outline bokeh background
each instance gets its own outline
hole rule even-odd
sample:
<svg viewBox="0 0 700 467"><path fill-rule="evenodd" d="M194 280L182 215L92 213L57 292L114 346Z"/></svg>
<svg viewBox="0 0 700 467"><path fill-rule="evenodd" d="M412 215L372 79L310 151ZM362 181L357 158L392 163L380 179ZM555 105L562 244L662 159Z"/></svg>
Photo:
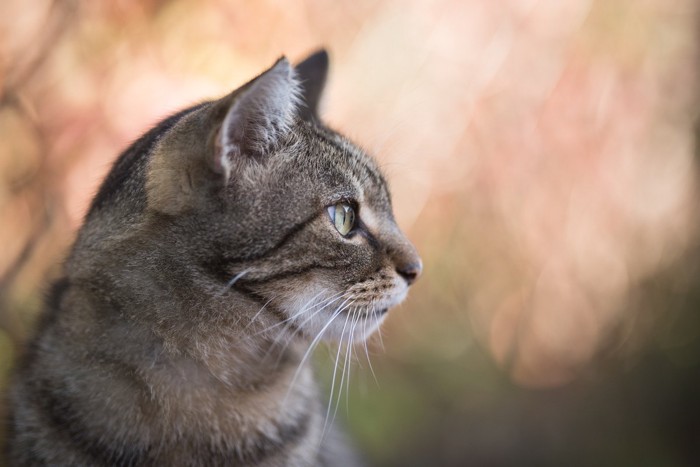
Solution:
<svg viewBox="0 0 700 467"><path fill-rule="evenodd" d="M138 0L97 1L3 0L0 4L0 388L4 385L38 315L47 281L56 276L90 200L117 154L159 119L194 102L223 95L272 64L282 53L296 61L320 46L328 47L333 63L322 113L328 122L376 155L392 185L398 221L422 253L426 272L369 346L376 382L362 351L357 353L348 394L342 394L339 415L373 465L429 466L594 465L675 466L700 465L700 274L698 173L695 126L698 108L700 5L691 0L562 0L310 1ZM331 363L321 355L319 374L328 383Z"/></svg>

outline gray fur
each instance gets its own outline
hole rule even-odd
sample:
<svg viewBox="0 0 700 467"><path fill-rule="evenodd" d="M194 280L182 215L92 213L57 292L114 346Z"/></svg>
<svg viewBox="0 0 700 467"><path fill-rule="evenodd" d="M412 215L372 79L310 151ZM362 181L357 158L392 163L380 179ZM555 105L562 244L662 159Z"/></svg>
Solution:
<svg viewBox="0 0 700 467"><path fill-rule="evenodd" d="M302 358L316 337L329 340L348 339L342 325L349 313L365 326L357 339L365 338L384 319L384 310L400 302L420 270L420 259L394 222L387 185L372 158L343 137L300 112L301 82L310 85L326 72L302 67L299 78L283 58L265 73L224 98L185 110L147 133L120 157L95 198L47 307L46 316L17 375L11 393L13 412L9 450L11 465L270 465L353 465L358 461L334 428L322 440L325 411L310 368ZM356 204L360 224L352 235L345 239L335 229L326 208L343 199ZM348 308L341 310L341 294Z"/></svg>

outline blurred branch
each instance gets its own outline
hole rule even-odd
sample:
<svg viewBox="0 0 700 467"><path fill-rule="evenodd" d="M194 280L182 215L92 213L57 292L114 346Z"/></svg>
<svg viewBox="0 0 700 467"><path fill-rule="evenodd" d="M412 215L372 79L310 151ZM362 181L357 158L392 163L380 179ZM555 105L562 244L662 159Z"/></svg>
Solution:
<svg viewBox="0 0 700 467"><path fill-rule="evenodd" d="M65 33L78 12L78 2L74 0L54 0L48 10L47 17L48 24L43 29L43 33L38 39L38 44L34 44L29 50L33 51L33 55L23 63L19 59L8 67L10 71L5 89L0 90L0 106L4 105L13 100L12 96L32 79L40 70L50 56L52 51Z"/></svg>
<svg viewBox="0 0 700 467"><path fill-rule="evenodd" d="M49 58L72 24L76 21L79 4L73 0L54 0L48 9L45 24L32 47L18 56L10 59L9 74L4 86L0 91L0 109L11 109L17 112L32 129L34 141L39 145L38 153L39 161L34 169L15 180L9 180L9 193L12 200L29 193L30 197L30 212L35 213L26 241L18 254L10 264L0 279L0 326L10 331L9 335L17 339L21 336L12 315L10 293L17 279L31 261L36 247L49 230L54 220L53 212L58 199L50 193L52 184L44 183L47 177L46 157L49 152L47 136L32 105L26 97L24 90L37 75L41 74Z"/></svg>

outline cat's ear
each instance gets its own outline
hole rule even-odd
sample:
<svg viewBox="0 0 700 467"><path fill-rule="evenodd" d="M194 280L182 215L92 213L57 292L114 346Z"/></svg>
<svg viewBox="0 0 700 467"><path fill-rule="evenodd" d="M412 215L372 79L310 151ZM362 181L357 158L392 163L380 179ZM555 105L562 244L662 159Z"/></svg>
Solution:
<svg viewBox="0 0 700 467"><path fill-rule="evenodd" d="M318 109L325 84L328 71L329 63L328 53L323 49L314 53L295 66L296 73L302 90L303 103L299 110L300 117L309 121L319 121Z"/></svg>
<svg viewBox="0 0 700 467"><path fill-rule="evenodd" d="M232 94L230 103L218 131L214 151L217 165L228 178L232 166L243 156L258 156L265 153L285 136L292 125L299 108L300 90L294 71L284 56L269 69L243 87Z"/></svg>
<svg viewBox="0 0 700 467"><path fill-rule="evenodd" d="M233 171L252 158L263 156L287 134L296 117L300 103L300 90L293 68L285 58L281 58L269 69L245 85L217 102L186 115L157 143L150 162L146 184L149 206L155 210L168 214L175 215L197 207L201 203L210 200L211 195L228 183Z"/></svg>

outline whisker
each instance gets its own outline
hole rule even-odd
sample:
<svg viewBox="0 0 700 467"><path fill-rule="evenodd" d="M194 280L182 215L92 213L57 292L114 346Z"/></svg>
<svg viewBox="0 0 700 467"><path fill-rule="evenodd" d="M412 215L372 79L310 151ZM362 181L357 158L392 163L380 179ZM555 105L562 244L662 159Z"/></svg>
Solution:
<svg viewBox="0 0 700 467"><path fill-rule="evenodd" d="M254 334L254 336L267 332L279 326L289 322L304 313L311 310L317 306L319 306L336 298L343 295L344 291L335 295L328 299L322 301L318 303L307 309L308 304L324 292L321 292L315 296L304 305L300 310L292 316L278 322L269 327L262 330Z"/></svg>
<svg viewBox="0 0 700 467"><path fill-rule="evenodd" d="M328 403L327 411L322 432L325 436L327 425L329 419L330 411L334 394L336 378L340 353L342 349L342 344L347 324L350 317L350 313L348 313L343 327L338 345L338 349L334 365L334 368ZM339 390L342 389L342 380L341 385Z"/></svg>
<svg viewBox="0 0 700 467"><path fill-rule="evenodd" d="M341 375L341 380L339 386L338 394L336 400L333 416L330 423L332 424L336 417L340 401L342 397L342 392L343 386L345 379L346 368L348 367L348 357L350 350L350 342L349 340L346 346L342 372ZM349 315L349 317L352 313L354 319L354 308Z"/></svg>
<svg viewBox="0 0 700 467"><path fill-rule="evenodd" d="M303 326L307 322L318 312L324 309L331 304L336 301L343 298L345 296L345 292L340 292L318 303L307 309L303 308L298 312L292 316L282 321L282 323L289 321L291 321L305 312L310 311L319 306L321 306L321 308L315 312L299 325L299 327Z"/></svg>
<svg viewBox="0 0 700 467"><path fill-rule="evenodd" d="M344 294L339 297L334 298L326 303L318 310L313 313L300 324L297 327L291 335L287 337L279 351L277 363L283 354L284 351L292 341L294 337L305 324L312 319L322 311L336 301L341 299L346 295ZM265 356L265 359L270 353L279 343L280 338L285 335L285 331L292 325L290 321L278 334ZM348 299L340 305L342 306L346 303Z"/></svg>
<svg viewBox="0 0 700 467"><path fill-rule="evenodd" d="M356 327L361 317L359 309L355 309L355 319L350 331L349 352L348 361L348 376L346 384L346 412L349 413L349 404L350 382L350 374L352 362L353 353L355 348L354 341L354 335Z"/></svg>
<svg viewBox="0 0 700 467"><path fill-rule="evenodd" d="M235 283L245 275L251 271L251 269L247 269L237 274L227 283L225 287L221 290L220 295L222 295L228 291Z"/></svg>
<svg viewBox="0 0 700 467"><path fill-rule="evenodd" d="M250 320L248 324L245 326L244 331L248 329L256 320L258 317L263 311L273 300L279 296L280 295L276 295L276 296L269 299L260 309Z"/></svg>
<svg viewBox="0 0 700 467"><path fill-rule="evenodd" d="M363 342L368 365L377 387L380 387L377 377L374 371L372 366L368 348L368 341L369 337L366 337ZM368 319L363 320L363 332L366 336L367 332L366 330Z"/></svg>
<svg viewBox="0 0 700 467"><path fill-rule="evenodd" d="M330 320L326 324L319 332L310 345L303 357L293 377L286 395L284 401L286 402L288 396L305 363L315 346L320 340L323 334L332 323L342 312L346 308L339 308L332 316Z"/></svg>
<svg viewBox="0 0 700 467"><path fill-rule="evenodd" d="M381 346L384 353L386 352L381 331L381 328L379 320L379 315L375 314L374 313L375 322L376 320L377 334L378 334ZM374 307L374 303L372 303L372 310Z"/></svg>

